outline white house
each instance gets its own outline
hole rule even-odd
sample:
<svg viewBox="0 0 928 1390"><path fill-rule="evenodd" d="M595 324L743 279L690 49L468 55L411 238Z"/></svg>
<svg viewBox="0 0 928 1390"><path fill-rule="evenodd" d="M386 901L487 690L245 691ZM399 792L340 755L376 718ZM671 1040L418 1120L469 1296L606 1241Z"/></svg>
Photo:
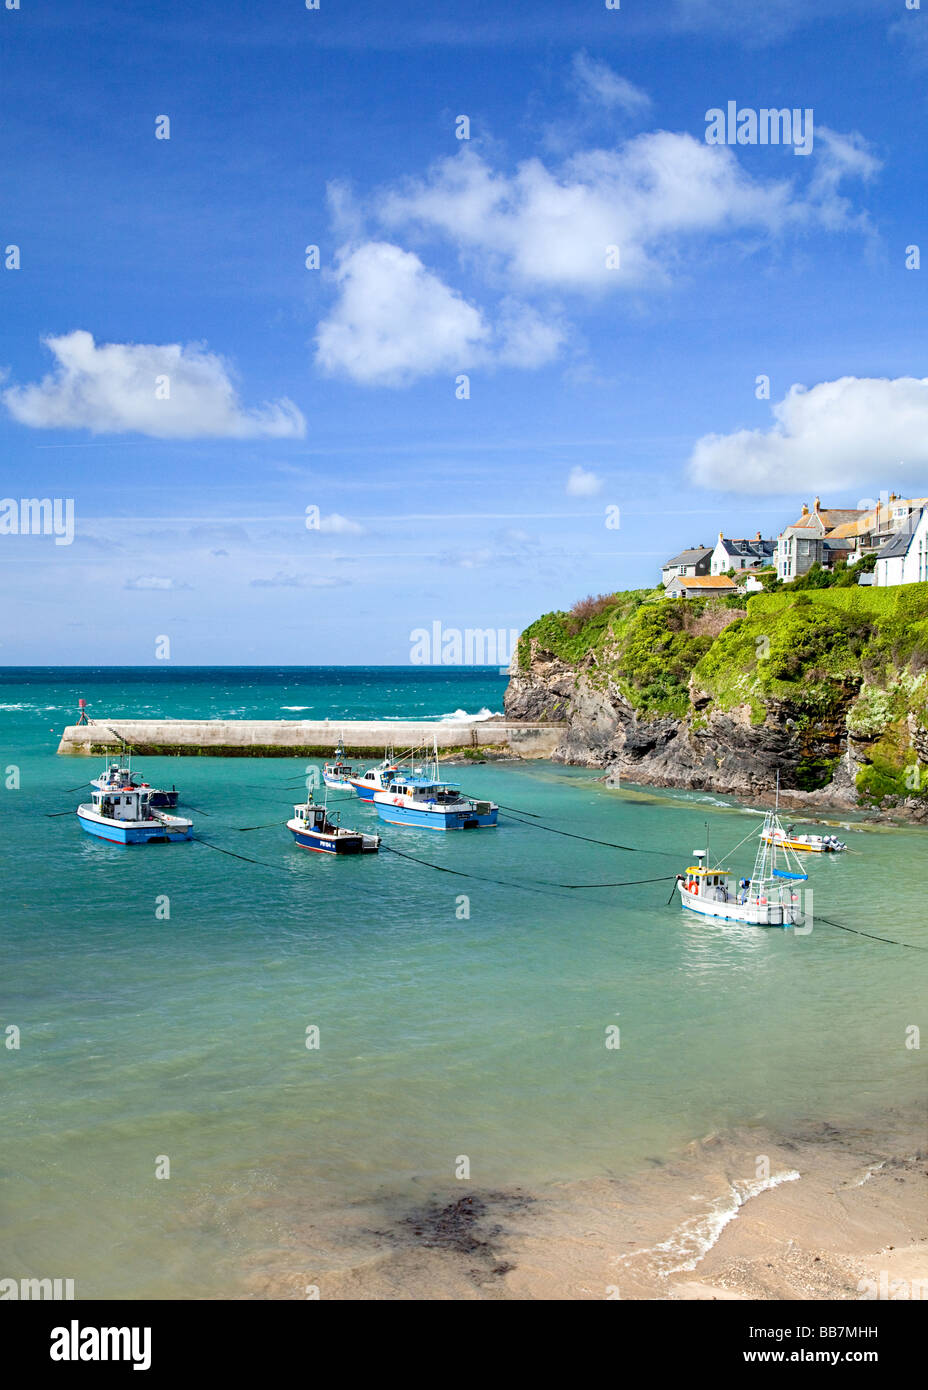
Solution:
<svg viewBox="0 0 928 1390"><path fill-rule="evenodd" d="M712 554L710 569L711 575L724 575L732 568L736 572L773 566L776 543L772 540L763 540L759 531L753 539L725 539L720 531L718 540Z"/></svg>
<svg viewBox="0 0 928 1390"><path fill-rule="evenodd" d="M875 572L877 585L881 587L918 582L928 582L928 505L907 516L900 527L882 547L877 554Z"/></svg>

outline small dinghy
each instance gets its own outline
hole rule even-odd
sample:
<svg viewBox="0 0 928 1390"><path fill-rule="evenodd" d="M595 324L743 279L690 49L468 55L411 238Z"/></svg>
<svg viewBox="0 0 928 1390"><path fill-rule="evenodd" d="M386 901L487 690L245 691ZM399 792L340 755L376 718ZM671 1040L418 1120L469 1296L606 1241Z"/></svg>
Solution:
<svg viewBox="0 0 928 1390"><path fill-rule="evenodd" d="M297 844L306 849L317 852L333 854L353 854L378 852L382 837L350 830L339 825L337 816L334 822L329 820L326 807L311 803L294 805L294 816L286 823Z"/></svg>
<svg viewBox="0 0 928 1390"><path fill-rule="evenodd" d="M807 833L796 834L792 825L785 830L764 830L761 835L770 843L776 843L787 849L798 852L827 853L837 853L847 850L847 845L832 835L822 835Z"/></svg>
<svg viewBox="0 0 928 1390"><path fill-rule="evenodd" d="M76 810L81 827L90 834L113 843L127 845L170 842L193 839L193 822L189 819L169 814L151 806L149 790L131 786L113 790L94 790L91 803L81 804Z"/></svg>
<svg viewBox="0 0 928 1390"><path fill-rule="evenodd" d="M344 748L340 739L335 751L335 762L324 764L322 777L326 787L351 793L354 789L352 781L353 770L350 764L344 761Z"/></svg>

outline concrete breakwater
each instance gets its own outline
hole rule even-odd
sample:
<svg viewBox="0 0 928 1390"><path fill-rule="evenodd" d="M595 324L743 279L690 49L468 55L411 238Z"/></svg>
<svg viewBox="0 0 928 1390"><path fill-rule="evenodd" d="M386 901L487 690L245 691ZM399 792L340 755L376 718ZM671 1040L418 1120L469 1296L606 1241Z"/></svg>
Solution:
<svg viewBox="0 0 928 1390"><path fill-rule="evenodd" d="M373 721L147 720L118 719L66 726L57 753L85 756L116 753L123 741L140 755L284 757L312 757L330 755L340 739L352 757L381 758L386 747L401 751L437 743L440 753L467 757L502 756L543 759L551 756L564 736L566 725L559 723L488 720L475 722Z"/></svg>

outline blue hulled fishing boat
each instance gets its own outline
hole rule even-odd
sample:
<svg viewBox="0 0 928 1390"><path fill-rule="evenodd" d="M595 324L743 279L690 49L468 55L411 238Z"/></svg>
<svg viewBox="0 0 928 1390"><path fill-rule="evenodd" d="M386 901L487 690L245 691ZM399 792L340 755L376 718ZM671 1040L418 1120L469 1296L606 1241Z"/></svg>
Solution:
<svg viewBox="0 0 928 1390"><path fill-rule="evenodd" d="M491 801L480 801L462 794L458 784L445 781L439 777L437 744L434 751L432 774L418 770L414 773L398 772L384 789L373 793L373 803L381 819L387 823L442 831L491 827L496 826L499 806Z"/></svg>
<svg viewBox="0 0 928 1390"><path fill-rule="evenodd" d="M193 822L189 819L169 814L150 805L150 791L141 788L125 787L115 790L94 790L91 803L81 804L76 811L81 827L90 834L113 843L125 845L169 842L193 839Z"/></svg>

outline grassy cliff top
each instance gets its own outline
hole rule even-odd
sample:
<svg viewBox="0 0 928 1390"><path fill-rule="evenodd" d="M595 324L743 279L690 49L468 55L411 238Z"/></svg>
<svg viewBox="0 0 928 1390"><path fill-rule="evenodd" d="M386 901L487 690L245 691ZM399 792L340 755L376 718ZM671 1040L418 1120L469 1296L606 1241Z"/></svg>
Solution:
<svg viewBox="0 0 928 1390"><path fill-rule="evenodd" d="M667 599L662 589L627 591L582 601L570 611L545 614L523 632L519 647L519 667L526 669L533 645L586 672L594 683L613 683L644 718L686 715L690 709L689 680L723 710L747 703L761 720L766 699L787 699L812 715L823 715L846 695L848 686L872 685L892 691L900 709L925 706L928 662L928 583L885 588L853 586L702 599Z"/></svg>

